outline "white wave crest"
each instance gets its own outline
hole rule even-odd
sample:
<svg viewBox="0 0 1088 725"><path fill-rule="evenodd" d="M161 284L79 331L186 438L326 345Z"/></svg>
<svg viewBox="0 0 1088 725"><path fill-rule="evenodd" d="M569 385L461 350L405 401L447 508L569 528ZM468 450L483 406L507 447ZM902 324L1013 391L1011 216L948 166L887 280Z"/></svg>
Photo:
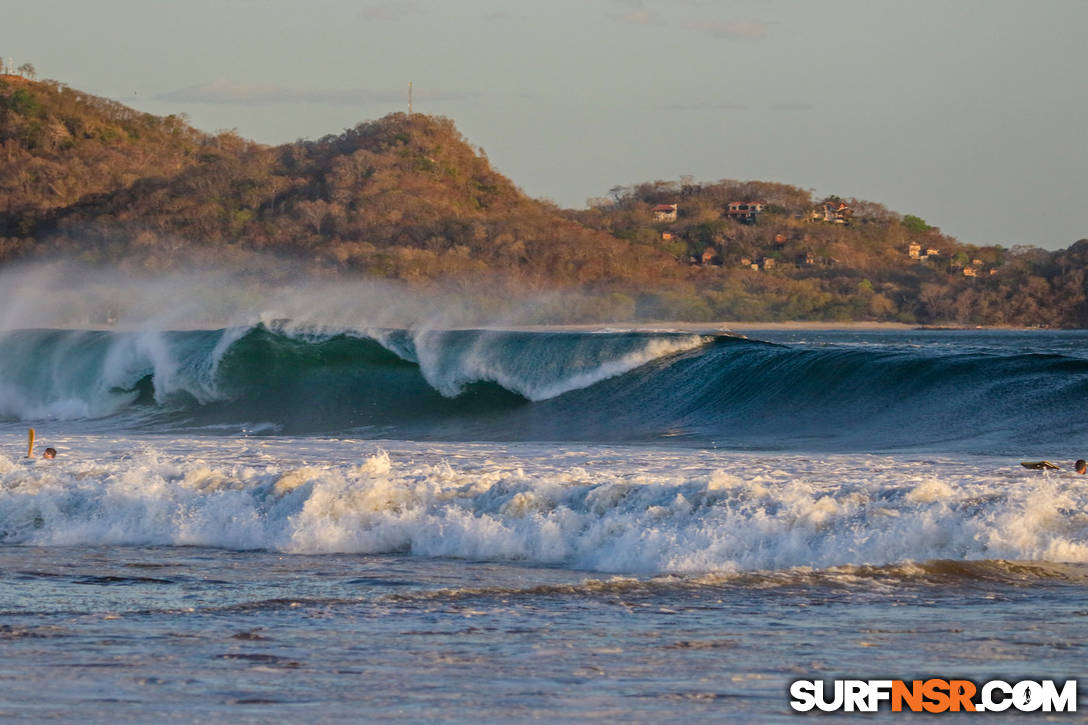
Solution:
<svg viewBox="0 0 1088 725"><path fill-rule="evenodd" d="M628 372L657 359L705 345L710 339L699 335L639 336L637 342L621 339L611 346L602 335L580 335L581 348L567 349L556 345L555 349L523 342L519 345L516 337L500 332L480 333L471 345L463 348L451 344L447 334L433 331L421 331L414 336L415 351L423 374L428 383L446 397L457 397L470 383L493 382L532 401L549 399Z"/></svg>
<svg viewBox="0 0 1088 725"><path fill-rule="evenodd" d="M190 453L169 455L150 447L124 461L75 461L66 451L54 462L0 458L0 542L43 545L114 544L191 545L304 553L408 553L421 556L532 562L601 572L654 573L728 572L891 563L937 559L1004 559L1088 562L1088 490L1074 477L967 471L953 464L897 462L866 456L838 456L815 462L791 456L771 462L750 455L700 453L698 464L675 451L620 456L532 451L523 455L470 444L436 451L419 447L395 456L380 451L353 461L343 459L344 448L330 445L315 461L292 464L282 452L270 457L262 446L233 451L216 461Z"/></svg>
<svg viewBox="0 0 1088 725"><path fill-rule="evenodd" d="M12 331L0 335L0 417L34 421L97 418L115 414L131 403L139 394L133 389L141 379L151 376L155 400L161 403L182 392L203 403L221 399L216 380L219 364L230 347L252 328L240 327L200 333L174 333L158 330L111 333L71 330ZM201 339L199 335L214 336L214 340Z"/></svg>

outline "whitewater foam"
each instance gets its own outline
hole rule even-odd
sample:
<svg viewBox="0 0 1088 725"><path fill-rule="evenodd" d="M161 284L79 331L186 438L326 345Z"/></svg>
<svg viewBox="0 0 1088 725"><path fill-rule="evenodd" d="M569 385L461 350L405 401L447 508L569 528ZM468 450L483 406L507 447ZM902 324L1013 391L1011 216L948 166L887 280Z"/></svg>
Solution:
<svg viewBox="0 0 1088 725"><path fill-rule="evenodd" d="M774 465L745 454L701 453L699 465L672 450L643 451L622 457L593 448L557 458L547 447L511 450L477 445L402 446L398 452L374 451L352 460L353 444L287 441L275 444L243 442L220 453L195 440L184 453L141 442L139 453L122 459L23 461L0 457L0 540L7 543L46 545L107 544L199 545L235 549L267 549L291 553L409 553L417 556L527 562L595 571L640 574L732 572L892 564L911 561L1004 559L1088 563L1088 487L1073 477L1017 475L994 469L975 470L954 461L908 461L869 456L779 457ZM77 447L93 450L101 443L83 439Z"/></svg>

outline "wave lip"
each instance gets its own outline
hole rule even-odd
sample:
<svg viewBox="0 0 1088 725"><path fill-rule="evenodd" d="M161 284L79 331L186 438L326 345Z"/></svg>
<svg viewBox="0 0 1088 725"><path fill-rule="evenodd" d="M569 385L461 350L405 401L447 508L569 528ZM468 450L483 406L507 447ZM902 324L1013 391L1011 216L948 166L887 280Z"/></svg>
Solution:
<svg viewBox="0 0 1088 725"><path fill-rule="evenodd" d="M130 332L27 330L5 333L0 348L0 417L22 421L94 419L153 412L152 421L214 426L261 423L285 432L323 431L364 426L424 427L430 418L441 422L466 415L503 411L520 402L546 400L624 374L648 362L705 345L709 338L684 334L605 334L583 335L475 330L429 331L377 329L362 331L293 325L287 320L219 330Z"/></svg>
<svg viewBox="0 0 1088 725"><path fill-rule="evenodd" d="M627 373L649 362L703 346L712 341L711 337L687 334L601 333L572 335L567 333L472 331L469 335L464 332L425 332L414 336L414 347L425 378L434 388L447 397L457 397L472 383L493 382L532 401L543 401Z"/></svg>
<svg viewBox="0 0 1088 725"><path fill-rule="evenodd" d="M869 450L927 449L1004 453L1010 450L1047 450L1046 457L1081 456L1067 446L1079 429L1064 411L1088 402L1088 357L1068 340L1043 350L1018 338L996 346L848 343L775 345L733 337L661 332L611 332L603 333L321 328L271 320L266 324L213 330L127 332L27 330L6 333L0 341L0 421L99 420L110 429L303 434L351 431L366 436L416 439L578 441L661 441L742 449Z"/></svg>

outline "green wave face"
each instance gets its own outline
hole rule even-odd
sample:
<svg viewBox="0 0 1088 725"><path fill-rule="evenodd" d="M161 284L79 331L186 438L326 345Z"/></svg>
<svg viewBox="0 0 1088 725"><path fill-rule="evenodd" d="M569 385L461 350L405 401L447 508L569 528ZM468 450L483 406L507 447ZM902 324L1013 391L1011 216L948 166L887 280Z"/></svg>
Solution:
<svg viewBox="0 0 1088 725"><path fill-rule="evenodd" d="M965 346L775 345L732 337L703 337L682 333L616 332L612 333L372 330L368 332L295 329L286 324L205 331L125 332L34 330L7 333L0 341L0 418L10 423L55 419L80 420L84 426L147 430L203 429L228 433L338 434L465 440L616 441L659 440L755 449L809 448L883 450L915 447L999 452L1066 443L1075 431L1067 411L1088 402L1088 359L1072 350L1042 352Z"/></svg>

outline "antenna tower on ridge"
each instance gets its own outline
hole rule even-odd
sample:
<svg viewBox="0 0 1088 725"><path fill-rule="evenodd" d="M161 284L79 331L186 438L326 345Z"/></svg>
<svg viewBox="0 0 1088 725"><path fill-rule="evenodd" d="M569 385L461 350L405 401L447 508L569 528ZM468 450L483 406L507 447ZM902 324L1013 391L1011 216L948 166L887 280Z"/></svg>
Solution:
<svg viewBox="0 0 1088 725"><path fill-rule="evenodd" d="M412 109L412 97L413 85L410 80L408 88L408 115L412 115L413 110Z"/></svg>

